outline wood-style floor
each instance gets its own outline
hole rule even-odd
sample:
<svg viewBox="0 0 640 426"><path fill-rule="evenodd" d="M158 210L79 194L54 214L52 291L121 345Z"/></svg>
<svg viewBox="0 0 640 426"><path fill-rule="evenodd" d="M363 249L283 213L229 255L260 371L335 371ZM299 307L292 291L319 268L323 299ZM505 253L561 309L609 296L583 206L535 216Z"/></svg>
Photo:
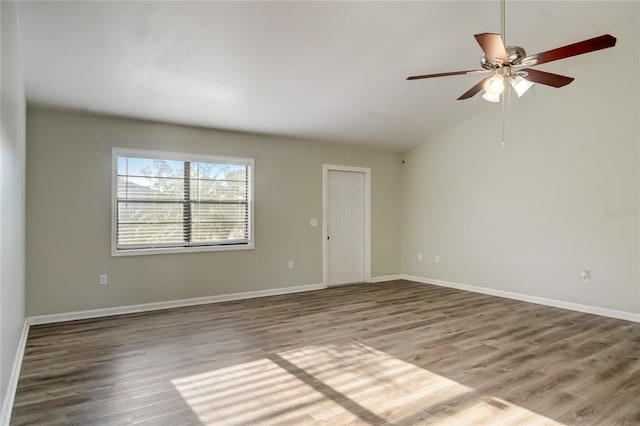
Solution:
<svg viewBox="0 0 640 426"><path fill-rule="evenodd" d="M431 424L454 425L534 425L553 424L640 425L640 324L406 281L348 286L319 291L31 327L13 411L11 425L278 425Z"/></svg>

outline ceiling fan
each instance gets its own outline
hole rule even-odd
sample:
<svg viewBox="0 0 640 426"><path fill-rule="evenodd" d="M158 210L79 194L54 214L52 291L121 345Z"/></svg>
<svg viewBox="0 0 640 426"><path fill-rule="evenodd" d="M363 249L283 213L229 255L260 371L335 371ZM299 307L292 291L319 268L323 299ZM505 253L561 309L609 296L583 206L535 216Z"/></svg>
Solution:
<svg viewBox="0 0 640 426"><path fill-rule="evenodd" d="M506 46L502 35L493 33L482 33L474 36L484 53L481 59L481 69L410 76L406 80L414 80L455 75L483 73L493 73L493 75L485 78L459 97L458 100L469 99L484 89L483 99L492 102L499 102L505 87L505 80L511 84L518 96L522 95L535 83L558 88L573 82L574 78L542 71L531 68L524 68L583 54L615 46L616 38L608 34L564 46L528 56L523 48L518 46ZM504 36L504 0L502 4L502 33Z"/></svg>

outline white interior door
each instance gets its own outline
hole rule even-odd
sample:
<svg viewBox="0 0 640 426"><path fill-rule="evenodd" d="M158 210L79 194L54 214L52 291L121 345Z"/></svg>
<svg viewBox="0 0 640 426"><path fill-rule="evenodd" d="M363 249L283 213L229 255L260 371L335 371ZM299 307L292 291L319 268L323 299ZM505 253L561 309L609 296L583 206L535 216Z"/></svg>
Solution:
<svg viewBox="0 0 640 426"><path fill-rule="evenodd" d="M358 172L329 170L327 178L328 191L327 203L327 253L328 285L334 285L361 282L365 282L365 207L365 173Z"/></svg>

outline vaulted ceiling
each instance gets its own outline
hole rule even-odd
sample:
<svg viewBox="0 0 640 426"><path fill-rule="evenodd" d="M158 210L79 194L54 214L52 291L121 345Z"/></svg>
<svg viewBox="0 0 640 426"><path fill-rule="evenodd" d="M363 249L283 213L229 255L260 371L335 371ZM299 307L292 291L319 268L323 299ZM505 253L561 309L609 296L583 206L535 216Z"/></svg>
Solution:
<svg viewBox="0 0 640 426"><path fill-rule="evenodd" d="M498 1L342 2L62 2L20 2L19 15L28 101L32 104L217 128L364 144L399 151L419 143L441 129L497 105L487 103L478 96L464 102L455 99L476 83L482 77L467 75L409 82L404 80L408 75L478 68L481 52L472 35L480 32L500 32L500 6ZM615 2L506 1L506 41L523 47L531 54L607 33L617 36L619 45L635 41L639 17L629 18ZM540 69L576 77L572 85L579 85L582 67L598 67L612 79L624 52L615 48L544 65ZM544 97L548 87L538 87L526 96Z"/></svg>

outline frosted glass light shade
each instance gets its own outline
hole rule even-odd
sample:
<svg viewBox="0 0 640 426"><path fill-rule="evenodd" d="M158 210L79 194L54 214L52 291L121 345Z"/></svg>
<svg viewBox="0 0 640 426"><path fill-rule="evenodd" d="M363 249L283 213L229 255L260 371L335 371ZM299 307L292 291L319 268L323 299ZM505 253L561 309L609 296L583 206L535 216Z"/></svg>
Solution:
<svg viewBox="0 0 640 426"><path fill-rule="evenodd" d="M484 88L485 92L494 95L500 95L504 90L504 78L502 74L496 74L484 82Z"/></svg>
<svg viewBox="0 0 640 426"><path fill-rule="evenodd" d="M527 80L520 76L518 76L513 79L511 79L510 83L513 88L516 92L519 98L530 89L534 84L532 81Z"/></svg>
<svg viewBox="0 0 640 426"><path fill-rule="evenodd" d="M490 102L500 102L500 94L492 94L488 92L484 91L486 92L482 95L482 98Z"/></svg>

